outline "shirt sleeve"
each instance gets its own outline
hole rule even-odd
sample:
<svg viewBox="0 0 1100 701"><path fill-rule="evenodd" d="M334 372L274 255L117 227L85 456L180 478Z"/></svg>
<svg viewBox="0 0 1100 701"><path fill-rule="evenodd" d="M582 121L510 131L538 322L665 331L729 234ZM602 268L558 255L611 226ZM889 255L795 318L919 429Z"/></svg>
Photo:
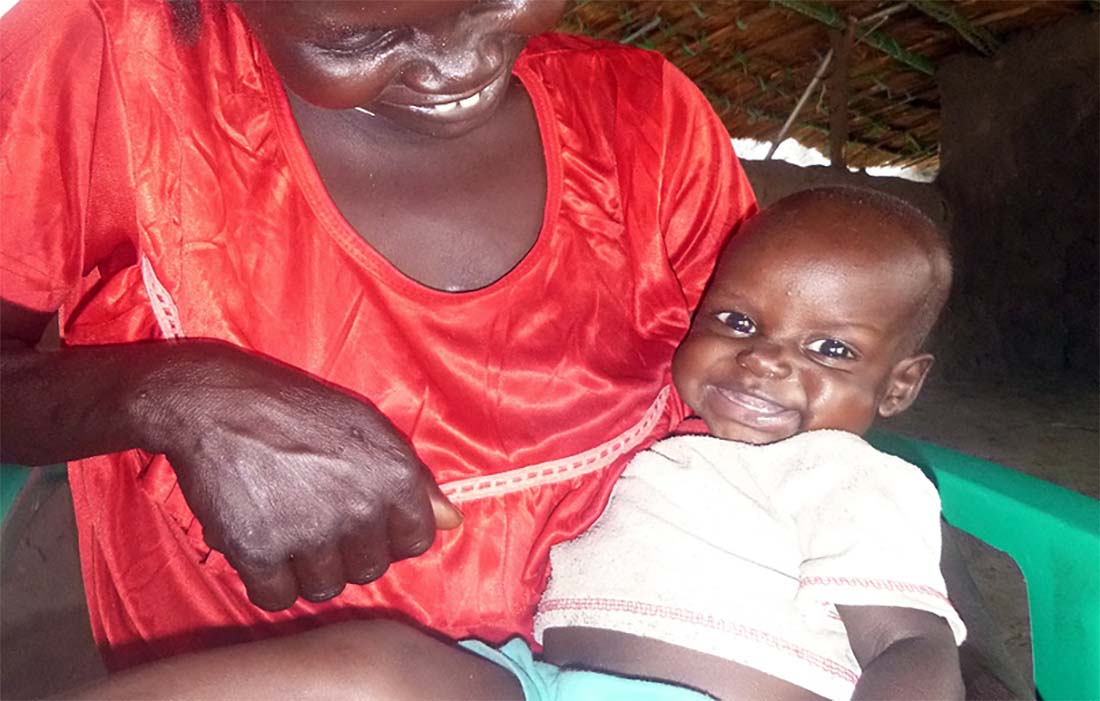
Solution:
<svg viewBox="0 0 1100 701"><path fill-rule="evenodd" d="M111 220L132 211L132 197L124 176L113 181L101 174L118 171L124 137L119 97L110 76L106 31L97 7L88 0L67 0L63 2L20 2L0 20L0 166L4 186L0 190L0 297L36 311L55 311L79 286L83 277L118 247Z"/></svg>
<svg viewBox="0 0 1100 701"><path fill-rule="evenodd" d="M734 152L728 131L698 88L674 66L666 61L663 66L665 96L663 122L667 131L662 167L660 221L671 264L680 281L689 309L694 310L708 281L722 246L739 225L757 209L754 193Z"/></svg>
<svg viewBox="0 0 1100 701"><path fill-rule="evenodd" d="M948 598L940 568L941 530L939 497L933 486L916 467L862 444L842 447L815 461L811 479L801 479L797 489L786 490L799 504L793 509L802 555L797 606L844 605L890 606L924 610L943 617L950 624L959 644L966 638L965 627Z"/></svg>

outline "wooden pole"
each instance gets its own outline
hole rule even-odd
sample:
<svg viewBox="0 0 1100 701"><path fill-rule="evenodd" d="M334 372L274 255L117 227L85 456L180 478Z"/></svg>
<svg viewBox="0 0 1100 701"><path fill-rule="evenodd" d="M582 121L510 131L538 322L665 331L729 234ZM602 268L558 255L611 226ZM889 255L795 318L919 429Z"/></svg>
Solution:
<svg viewBox="0 0 1100 701"><path fill-rule="evenodd" d="M849 87L849 70L855 31L856 21L849 17L845 31L831 30L830 36L834 58L833 69L828 81L830 126L830 163L834 168L847 169L844 150L848 139L849 124L848 113Z"/></svg>
<svg viewBox="0 0 1100 701"><path fill-rule="evenodd" d="M886 34L875 31L860 32L860 40L915 70L930 76L935 75L935 63L928 57L907 49L901 42ZM807 2L807 0L771 0L772 3L800 13L837 30L845 30L845 21L837 10L832 5L819 2ZM873 13L872 16L883 17L883 11ZM985 17L982 21L989 21L991 17ZM1018 10L1013 10L1012 14L1019 14ZM1026 11L1027 5L1021 5Z"/></svg>
<svg viewBox="0 0 1100 701"><path fill-rule="evenodd" d="M779 147L806 102L823 77L832 59L834 52L831 48L825 56L811 81L806 88L774 140L764 160L770 160Z"/></svg>

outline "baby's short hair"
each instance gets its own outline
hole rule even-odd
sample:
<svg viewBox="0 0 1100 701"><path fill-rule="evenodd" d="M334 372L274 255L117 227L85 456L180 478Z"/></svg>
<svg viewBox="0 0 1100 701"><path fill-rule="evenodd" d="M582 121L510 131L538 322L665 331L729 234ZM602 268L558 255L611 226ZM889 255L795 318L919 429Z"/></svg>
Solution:
<svg viewBox="0 0 1100 701"><path fill-rule="evenodd" d="M765 213L781 216L786 213L827 204L875 211L887 223L893 223L892 230L907 235L911 243L926 256L930 267L928 286L912 325L912 346L914 351L922 347L931 333L948 299L952 282L953 261L949 240L943 228L918 208L901 198L873 189L849 186L824 186L800 191L784 197L767 207Z"/></svg>

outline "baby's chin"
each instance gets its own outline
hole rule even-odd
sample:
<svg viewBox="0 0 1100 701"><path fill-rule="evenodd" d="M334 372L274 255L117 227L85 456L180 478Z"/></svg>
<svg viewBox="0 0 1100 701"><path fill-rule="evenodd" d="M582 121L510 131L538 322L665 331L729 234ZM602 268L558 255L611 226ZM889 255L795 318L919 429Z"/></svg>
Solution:
<svg viewBox="0 0 1100 701"><path fill-rule="evenodd" d="M763 431L758 428L746 426L725 421L716 421L704 417L704 421L707 425L709 433L713 436L726 440L755 445L765 445L778 442L795 435L795 432L788 431L774 432Z"/></svg>

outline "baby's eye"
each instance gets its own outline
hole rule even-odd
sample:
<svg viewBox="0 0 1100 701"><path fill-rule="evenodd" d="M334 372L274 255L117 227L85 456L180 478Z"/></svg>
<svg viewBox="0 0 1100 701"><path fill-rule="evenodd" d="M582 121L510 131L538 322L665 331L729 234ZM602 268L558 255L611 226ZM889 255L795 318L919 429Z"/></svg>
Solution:
<svg viewBox="0 0 1100 701"><path fill-rule="evenodd" d="M755 322L749 317L739 312L734 311L717 313L716 317L719 321L727 326L738 335L749 336L755 334L757 330Z"/></svg>
<svg viewBox="0 0 1100 701"><path fill-rule="evenodd" d="M826 357L834 359L853 360L857 359L858 355L850 346L836 339L821 339L810 342L806 347L810 351Z"/></svg>

